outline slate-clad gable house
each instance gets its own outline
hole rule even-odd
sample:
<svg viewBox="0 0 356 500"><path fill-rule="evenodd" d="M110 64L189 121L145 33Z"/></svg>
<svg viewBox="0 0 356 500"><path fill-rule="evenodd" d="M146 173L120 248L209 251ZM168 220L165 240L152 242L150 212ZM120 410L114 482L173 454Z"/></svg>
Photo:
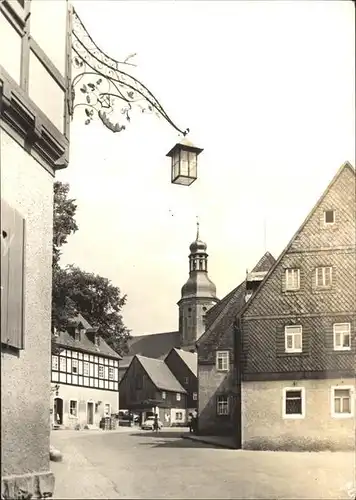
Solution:
<svg viewBox="0 0 356 500"><path fill-rule="evenodd" d="M356 272L356 226L355 169L346 162L340 169L302 225L275 263L271 260L262 273L258 268L247 274L245 283L241 284L215 307L220 311L214 314L214 307L206 318L213 317L198 343L199 408L199 433L229 434L234 437L237 447L257 449L354 449L355 428Z"/></svg>
<svg viewBox="0 0 356 500"><path fill-rule="evenodd" d="M98 427L103 417L119 413L119 377L118 373L120 356L112 349L98 333L98 329L92 327L81 314L72 319L66 330L57 334L52 343L52 383L56 391L53 395L52 424L55 428L61 427L65 428L86 427Z"/></svg>
<svg viewBox="0 0 356 500"><path fill-rule="evenodd" d="M237 417L242 447L308 447L354 448L355 440L356 296L356 223L355 172L350 163L344 163L322 196L268 274L254 296L241 313L238 345L240 352L237 368L242 379L241 394L241 421Z"/></svg>
<svg viewBox="0 0 356 500"><path fill-rule="evenodd" d="M236 313L244 307L252 291L261 281L276 260L268 251L255 266L250 276L246 275L246 280L241 283L210 310L207 315L206 330L197 343L198 363L198 373L199 423L199 430L200 434L233 435L235 425L230 396L235 390L236 383L233 369L234 355L234 324ZM256 281L251 280L257 277Z"/></svg>

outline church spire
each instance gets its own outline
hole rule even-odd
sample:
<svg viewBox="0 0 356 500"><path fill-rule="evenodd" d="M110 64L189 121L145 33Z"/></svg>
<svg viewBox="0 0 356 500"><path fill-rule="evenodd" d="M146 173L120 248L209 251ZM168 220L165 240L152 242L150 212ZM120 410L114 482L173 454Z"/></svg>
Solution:
<svg viewBox="0 0 356 500"><path fill-rule="evenodd" d="M197 219L196 228L196 239L190 244L189 267L189 278L181 290L181 298L178 303L179 307L179 329L181 337L181 346L186 349L190 348L194 349L195 343L202 333L205 327L204 320L207 310L211 308L218 300L216 296L216 288L214 284L208 276L208 263L207 244L200 239L200 225Z"/></svg>

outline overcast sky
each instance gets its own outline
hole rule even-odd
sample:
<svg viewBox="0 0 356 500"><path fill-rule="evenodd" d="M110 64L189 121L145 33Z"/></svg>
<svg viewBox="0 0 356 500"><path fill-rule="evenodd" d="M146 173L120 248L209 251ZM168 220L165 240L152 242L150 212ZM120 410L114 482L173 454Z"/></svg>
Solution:
<svg viewBox="0 0 356 500"><path fill-rule="evenodd" d="M58 179L70 183L72 197L77 198L79 231L71 237L63 255L62 264L73 263L88 271L107 277L129 297L123 312L125 322L134 334L177 330L180 289L187 279L189 245L195 238L197 215L200 221L201 237L208 243L209 275L216 285L218 297L222 298L241 281L267 249L277 258L344 161L355 163L355 64L354 4L350 1L247 1L106 2L77 0L74 5L95 41L111 57L122 60L130 53L137 53L135 74L157 97L180 128L190 127L190 139L205 150L199 157L198 180L189 188L170 184L170 164L166 154L180 137L168 123L153 116L134 115L127 131L114 134L97 122L85 127L83 115L78 111L71 127L71 156L69 168L58 174Z"/></svg>

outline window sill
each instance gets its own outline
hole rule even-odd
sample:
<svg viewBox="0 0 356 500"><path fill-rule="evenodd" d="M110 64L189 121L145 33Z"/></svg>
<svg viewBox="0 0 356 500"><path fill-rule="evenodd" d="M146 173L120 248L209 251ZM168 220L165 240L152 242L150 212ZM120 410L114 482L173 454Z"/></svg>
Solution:
<svg viewBox="0 0 356 500"><path fill-rule="evenodd" d="M284 414L283 417L283 419L288 420L297 420L304 419L305 417L305 415L295 414Z"/></svg>
<svg viewBox="0 0 356 500"><path fill-rule="evenodd" d="M349 352L351 351L351 347L338 348L334 347L333 350L335 352Z"/></svg>
<svg viewBox="0 0 356 500"><path fill-rule="evenodd" d="M344 413L337 414L339 413L332 413L332 418L341 420L353 418L355 416L351 413L343 414Z"/></svg>
<svg viewBox="0 0 356 500"><path fill-rule="evenodd" d="M72 415L68 415L69 418L73 419L77 419L80 417Z"/></svg>
<svg viewBox="0 0 356 500"><path fill-rule="evenodd" d="M303 354L303 350L301 349L299 350L285 350L283 354L289 355L290 354Z"/></svg>
<svg viewBox="0 0 356 500"><path fill-rule="evenodd" d="M216 368L217 373L218 372L222 372L226 373L229 372L229 369L222 369Z"/></svg>

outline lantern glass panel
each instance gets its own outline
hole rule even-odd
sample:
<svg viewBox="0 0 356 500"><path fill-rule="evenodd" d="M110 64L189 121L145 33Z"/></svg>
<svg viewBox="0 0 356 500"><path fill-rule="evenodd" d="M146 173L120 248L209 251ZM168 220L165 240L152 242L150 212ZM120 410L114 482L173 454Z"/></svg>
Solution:
<svg viewBox="0 0 356 500"><path fill-rule="evenodd" d="M181 151L180 171L180 175L185 176L189 176L189 162L188 157L189 159L188 152L184 150Z"/></svg>
<svg viewBox="0 0 356 500"><path fill-rule="evenodd" d="M172 175L173 179L177 178L179 175L179 170L180 152L178 151L176 151L173 156L172 159Z"/></svg>
<svg viewBox="0 0 356 500"><path fill-rule="evenodd" d="M197 176L197 154L194 152L189 152L189 171L190 177L196 178Z"/></svg>

